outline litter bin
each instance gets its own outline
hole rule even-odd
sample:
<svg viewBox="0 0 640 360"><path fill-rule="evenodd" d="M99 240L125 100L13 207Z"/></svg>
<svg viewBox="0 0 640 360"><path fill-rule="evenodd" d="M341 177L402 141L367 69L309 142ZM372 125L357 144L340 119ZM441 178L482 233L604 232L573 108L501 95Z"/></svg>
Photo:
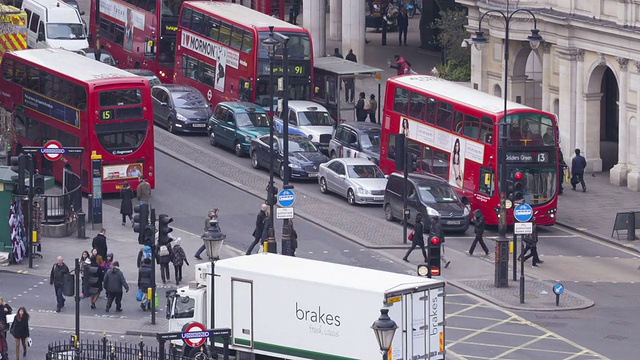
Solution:
<svg viewBox="0 0 640 360"><path fill-rule="evenodd" d="M500 238L496 241L495 256L495 277L494 284L496 288L508 287L508 269L509 247L509 240Z"/></svg>

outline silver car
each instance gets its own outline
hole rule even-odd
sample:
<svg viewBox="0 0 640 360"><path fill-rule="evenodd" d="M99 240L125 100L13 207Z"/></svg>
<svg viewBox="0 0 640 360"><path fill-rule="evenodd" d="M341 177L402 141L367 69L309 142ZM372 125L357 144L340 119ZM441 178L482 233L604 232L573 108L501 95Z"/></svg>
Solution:
<svg viewBox="0 0 640 360"><path fill-rule="evenodd" d="M387 178L376 164L366 159L360 158L337 158L320 165L318 175L318 179L320 186L320 191L323 193L333 192L346 197L347 201L350 205L361 204L383 204Z"/></svg>

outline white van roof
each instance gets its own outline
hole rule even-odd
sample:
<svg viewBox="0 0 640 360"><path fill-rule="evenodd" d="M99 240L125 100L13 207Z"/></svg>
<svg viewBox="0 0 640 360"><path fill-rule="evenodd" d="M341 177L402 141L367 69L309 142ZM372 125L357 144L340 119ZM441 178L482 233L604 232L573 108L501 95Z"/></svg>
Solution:
<svg viewBox="0 0 640 360"><path fill-rule="evenodd" d="M22 9L28 8L30 3L40 6L48 10L46 13L47 18L42 20L48 23L76 23L80 22L80 18L76 8L68 4L61 0L36 0L30 1L28 0L23 2Z"/></svg>

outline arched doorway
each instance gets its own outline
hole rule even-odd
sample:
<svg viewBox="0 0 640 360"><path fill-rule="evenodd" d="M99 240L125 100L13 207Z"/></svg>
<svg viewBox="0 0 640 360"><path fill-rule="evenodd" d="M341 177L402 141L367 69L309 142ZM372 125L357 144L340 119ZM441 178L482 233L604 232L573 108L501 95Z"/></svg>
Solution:
<svg viewBox="0 0 640 360"><path fill-rule="evenodd" d="M538 53L529 47L522 47L515 55L513 66L513 73L511 79L510 89L512 89L510 99L514 99L515 101L534 108L542 109L542 64L541 59Z"/></svg>
<svg viewBox="0 0 640 360"><path fill-rule="evenodd" d="M619 108L618 104L619 96L619 90L616 77L612 70L607 67L603 74L600 89L602 96L600 102L600 157L602 160L602 171L609 171L618 161L619 118Z"/></svg>
<svg viewBox="0 0 640 360"><path fill-rule="evenodd" d="M502 93L500 85L496 84L495 86L494 84L493 95L498 97L502 97Z"/></svg>

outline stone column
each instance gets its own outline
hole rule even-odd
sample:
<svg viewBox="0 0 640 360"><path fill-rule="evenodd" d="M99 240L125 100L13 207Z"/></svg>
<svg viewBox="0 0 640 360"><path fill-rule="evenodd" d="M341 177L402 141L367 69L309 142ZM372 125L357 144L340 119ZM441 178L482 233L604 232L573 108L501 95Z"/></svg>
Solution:
<svg viewBox="0 0 640 360"><path fill-rule="evenodd" d="M634 169L630 172L627 178L627 184L628 188L638 192L640 192L640 86L638 86L636 94L637 94L636 105L636 134L630 134L629 139L636 144L636 154L635 152L636 165ZM640 60L635 62L636 71L640 74Z"/></svg>
<svg viewBox="0 0 640 360"><path fill-rule="evenodd" d="M349 49L352 49L357 58L358 63L364 62L365 48L365 11L363 11L363 5L361 1L342 1L342 52L345 56ZM388 37L394 35L387 33Z"/></svg>
<svg viewBox="0 0 640 360"><path fill-rule="evenodd" d="M576 52L576 58L577 62L576 69L576 148L580 149L584 152L583 156L587 157L594 154L588 154L589 150L585 148L585 127L586 125L584 109L584 50L578 49Z"/></svg>
<svg viewBox="0 0 640 360"><path fill-rule="evenodd" d="M629 74L627 68L629 59L617 57L616 59L619 65L620 73L619 96L619 122L618 163L610 170L610 183L620 186L627 186L627 178L628 166L627 162L628 144L628 130L627 107L628 85L628 80Z"/></svg>
<svg viewBox="0 0 640 360"><path fill-rule="evenodd" d="M329 15L330 19L330 23L329 40L340 41L342 36L342 0L330 0L330 13Z"/></svg>
<svg viewBox="0 0 640 360"><path fill-rule="evenodd" d="M550 51L551 47L551 44L546 42L541 43L543 55L542 94L542 111L552 112L551 95L549 90L551 83L551 75L553 71L552 67Z"/></svg>
<svg viewBox="0 0 640 360"><path fill-rule="evenodd" d="M327 55L326 42L326 14L325 1L303 1L303 23L305 28L309 30L313 44L314 58L322 57Z"/></svg>
<svg viewBox="0 0 640 360"><path fill-rule="evenodd" d="M575 82L571 80L575 77L576 70L575 57L575 49L557 47L557 52L559 60L559 111L558 118L560 137L562 140L561 144L565 155L565 159L569 164L571 154L573 154L576 147L575 129L576 125L575 120Z"/></svg>

